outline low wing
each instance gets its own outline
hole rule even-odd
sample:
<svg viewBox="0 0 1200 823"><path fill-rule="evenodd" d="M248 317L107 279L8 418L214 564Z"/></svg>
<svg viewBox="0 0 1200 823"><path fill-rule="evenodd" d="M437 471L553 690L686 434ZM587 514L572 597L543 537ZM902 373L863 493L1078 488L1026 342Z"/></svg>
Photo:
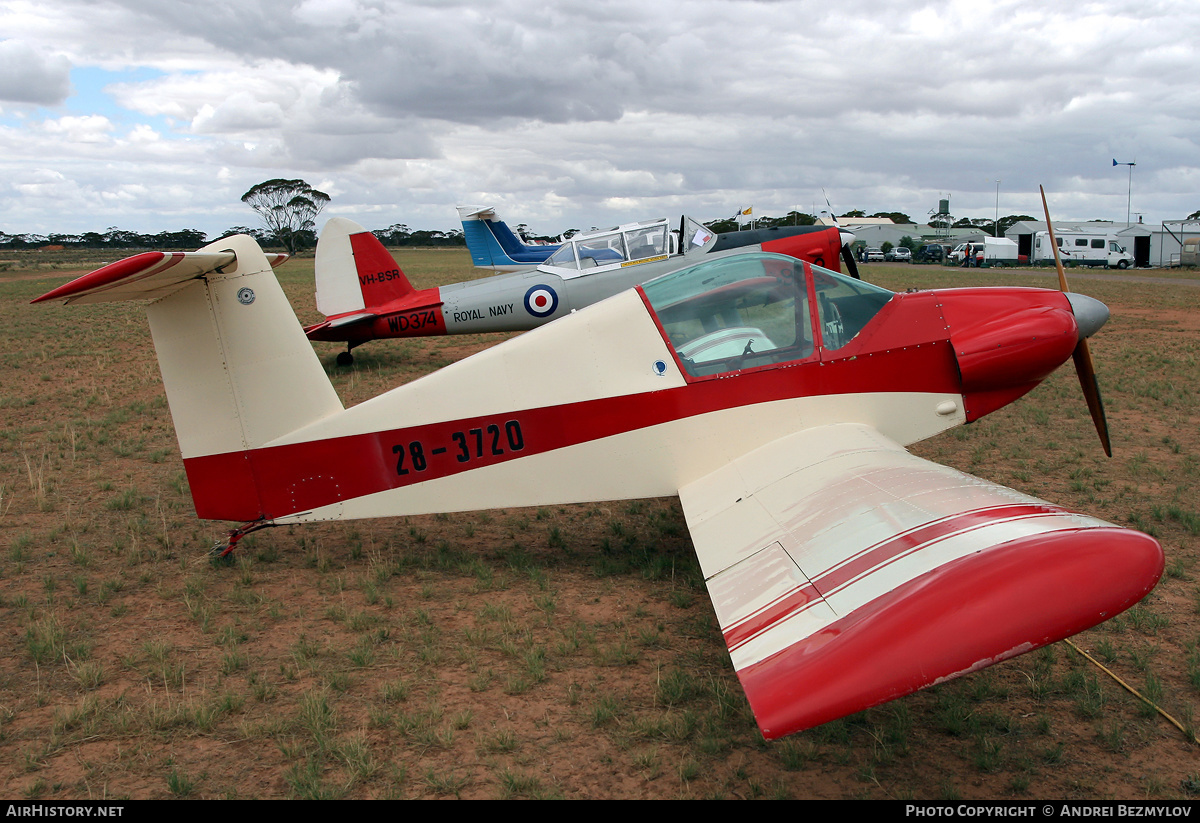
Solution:
<svg viewBox="0 0 1200 823"><path fill-rule="evenodd" d="M736 669L764 735L770 739L823 723L1076 634L1132 606L1153 588L1163 570L1163 551L1153 539L921 459L867 426L845 424L810 429L768 445L681 489L680 497L715 609Z"/></svg>
<svg viewBox="0 0 1200 823"><path fill-rule="evenodd" d="M192 280L226 267L233 263L237 257L232 251L157 252L142 253L105 266L69 282L35 299L33 303L60 300L66 303L95 303L142 299L159 299L176 291ZM274 269L289 259L287 254L266 254L266 258Z"/></svg>

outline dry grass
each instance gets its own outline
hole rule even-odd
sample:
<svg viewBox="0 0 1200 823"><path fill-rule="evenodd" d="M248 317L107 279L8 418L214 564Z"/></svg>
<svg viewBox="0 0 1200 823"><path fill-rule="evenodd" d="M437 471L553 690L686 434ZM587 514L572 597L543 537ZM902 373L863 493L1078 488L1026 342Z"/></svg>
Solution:
<svg viewBox="0 0 1200 823"><path fill-rule="evenodd" d="M224 526L195 519L142 312L128 306L30 307L27 301L59 282L23 269L0 274L0 415L0 615L9 627L0 666L0 788L16 798L482 797L1171 798L1197 789L1196 749L1061 644L775 744L761 741L712 617L677 502L662 500L485 512L270 530L247 537L235 565L212 565L205 552ZM1079 643L1190 725L1200 687L1200 597L1195 580L1200 513L1200 428L1197 414L1200 288L1077 280L1074 287L1109 302L1115 317L1093 345L1109 410L1116 457L1102 457L1072 374L1063 371L1017 405L919 447L921 454L1089 513L1154 532L1167 550L1169 574L1142 606L1078 638ZM482 337L370 343L357 351L355 368L330 372L348 405L497 341ZM866 273L888 287L1033 281L1018 274L872 265ZM408 251L399 260L418 287L475 276L463 251ZM282 268L280 277L303 322L314 321L310 259ZM318 352L330 364L338 348L327 343Z"/></svg>

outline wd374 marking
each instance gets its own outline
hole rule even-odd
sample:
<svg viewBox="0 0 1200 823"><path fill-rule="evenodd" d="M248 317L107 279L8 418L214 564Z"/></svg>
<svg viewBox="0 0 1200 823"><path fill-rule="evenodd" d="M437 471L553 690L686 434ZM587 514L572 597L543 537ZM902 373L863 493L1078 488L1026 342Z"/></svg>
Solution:
<svg viewBox="0 0 1200 823"><path fill-rule="evenodd" d="M393 334L409 330L417 331L429 326L437 326L437 318L434 310L422 310L406 314L391 316L387 318L389 329Z"/></svg>

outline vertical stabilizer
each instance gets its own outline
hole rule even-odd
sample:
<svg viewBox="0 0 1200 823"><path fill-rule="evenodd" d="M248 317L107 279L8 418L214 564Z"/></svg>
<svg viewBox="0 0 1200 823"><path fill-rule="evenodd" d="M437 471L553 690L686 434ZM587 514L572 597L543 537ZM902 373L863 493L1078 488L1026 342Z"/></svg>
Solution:
<svg viewBox="0 0 1200 823"><path fill-rule="evenodd" d="M498 216L494 208L473 206L457 206L463 229L464 238L476 267L489 268L499 271L509 271L533 268L548 259L559 246L526 245Z"/></svg>
<svg viewBox="0 0 1200 823"><path fill-rule="evenodd" d="M237 235L217 241L196 252L146 253L113 263L50 291L33 302L110 302L150 299L147 312L167 396L198 516L209 519L256 520L268 516L261 502L261 490L280 479L258 475L252 465L251 452L287 434L344 410L276 278L270 262L252 237Z"/></svg>
<svg viewBox="0 0 1200 823"><path fill-rule="evenodd" d="M187 284L184 288L147 306L148 316L170 408L198 516L215 519L251 520L263 515L258 486L277 480L257 476L246 453L296 429L341 411L343 407L301 328L265 256L252 238L242 235L220 240L201 251L233 251L235 262ZM220 455L220 471L203 470L213 457Z"/></svg>
<svg viewBox="0 0 1200 823"><path fill-rule="evenodd" d="M328 318L384 305L413 292L412 287L396 262L376 236L355 222L345 218L332 218L324 225L316 250L315 273L317 309Z"/></svg>

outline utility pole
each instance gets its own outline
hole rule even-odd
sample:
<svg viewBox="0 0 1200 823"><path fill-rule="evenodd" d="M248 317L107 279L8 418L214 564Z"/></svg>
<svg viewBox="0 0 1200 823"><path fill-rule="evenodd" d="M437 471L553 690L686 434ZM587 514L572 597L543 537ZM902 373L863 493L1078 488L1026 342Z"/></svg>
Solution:
<svg viewBox="0 0 1200 823"><path fill-rule="evenodd" d="M1126 224L1129 225L1131 211L1130 207L1131 201L1132 169L1136 164L1135 162L1119 163L1114 158L1112 162L1114 167L1120 165L1125 165L1129 166L1129 179L1127 197L1127 215Z"/></svg>
<svg viewBox="0 0 1200 823"><path fill-rule="evenodd" d="M996 183L996 197L995 208L994 231L994 236L998 238L999 234L998 225L998 204L999 192L1001 180L997 178Z"/></svg>

